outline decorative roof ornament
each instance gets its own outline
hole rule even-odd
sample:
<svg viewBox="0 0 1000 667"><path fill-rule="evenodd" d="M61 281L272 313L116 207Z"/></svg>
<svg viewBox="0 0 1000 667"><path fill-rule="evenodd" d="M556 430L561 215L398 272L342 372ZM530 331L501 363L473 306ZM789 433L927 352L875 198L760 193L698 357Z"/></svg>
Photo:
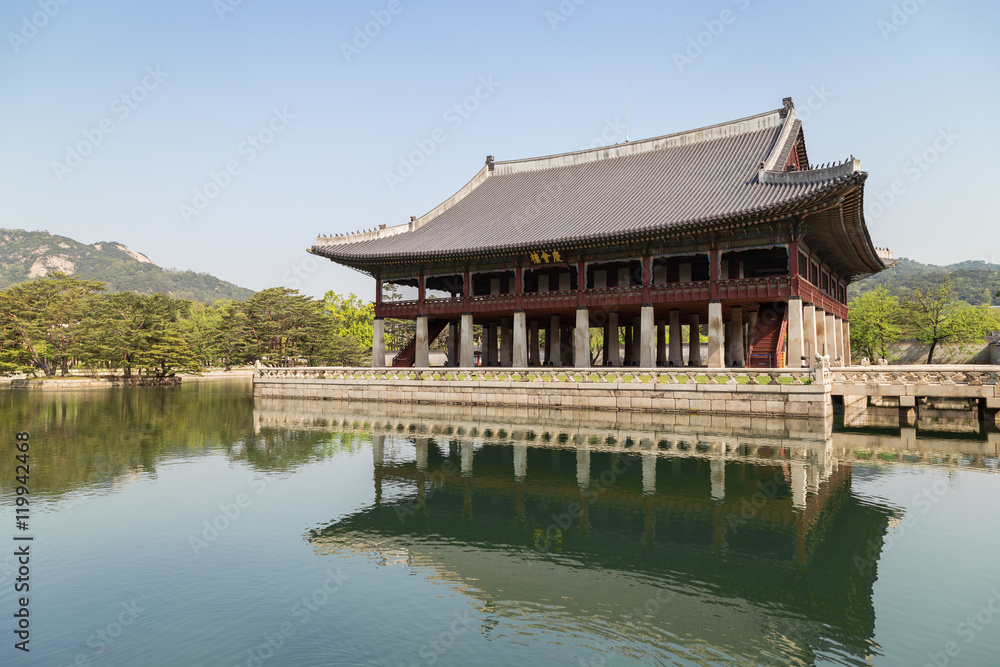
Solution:
<svg viewBox="0 0 1000 667"><path fill-rule="evenodd" d="M786 118L789 114L795 107L792 97L787 97L782 100L783 104L783 108L779 112L781 118Z"/></svg>

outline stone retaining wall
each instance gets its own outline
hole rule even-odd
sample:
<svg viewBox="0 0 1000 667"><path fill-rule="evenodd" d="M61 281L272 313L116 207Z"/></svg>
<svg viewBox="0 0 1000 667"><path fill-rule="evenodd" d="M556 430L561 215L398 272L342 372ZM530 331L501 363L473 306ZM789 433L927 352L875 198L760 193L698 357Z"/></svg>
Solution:
<svg viewBox="0 0 1000 667"><path fill-rule="evenodd" d="M176 377L166 378L144 377L134 377L127 381L122 378L77 378L43 379L15 379L11 381L11 389L57 390L123 387L152 386L158 387L179 386L182 382L181 378Z"/></svg>
<svg viewBox="0 0 1000 667"><path fill-rule="evenodd" d="M336 379L259 377L254 378L254 398L280 398L349 401L552 408L569 408L599 410L643 411L763 416L826 417L832 415L829 384L791 385L786 384L752 385L633 383L610 383L513 381L491 382L485 381Z"/></svg>

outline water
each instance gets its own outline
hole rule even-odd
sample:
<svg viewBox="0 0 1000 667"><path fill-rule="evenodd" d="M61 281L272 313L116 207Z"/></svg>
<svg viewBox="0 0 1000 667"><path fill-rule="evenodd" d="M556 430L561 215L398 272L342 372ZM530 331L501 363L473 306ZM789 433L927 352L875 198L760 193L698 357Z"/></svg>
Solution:
<svg viewBox="0 0 1000 667"><path fill-rule="evenodd" d="M177 389L52 393L0 391L0 434L6 442L23 429L31 432L31 521L30 605L30 654L14 650L14 479L13 447L0 459L0 554L0 664L63 665L596 665L993 665L1000 650L1000 535L997 436L960 415L901 432L872 417L875 428L836 429L826 423L593 413L448 410L429 406L372 406L290 401L252 401L247 383L203 382Z"/></svg>

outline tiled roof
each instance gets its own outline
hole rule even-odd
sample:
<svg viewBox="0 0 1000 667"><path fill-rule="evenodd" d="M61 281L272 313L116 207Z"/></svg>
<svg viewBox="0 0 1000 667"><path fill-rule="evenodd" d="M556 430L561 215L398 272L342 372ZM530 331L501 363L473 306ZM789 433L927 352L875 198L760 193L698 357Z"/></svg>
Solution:
<svg viewBox="0 0 1000 667"><path fill-rule="evenodd" d="M793 108L788 108L698 130L575 153L489 164L460 192L433 211L407 225L348 236L319 238L311 252L350 263L432 256L459 256L503 248L516 249L548 247L707 223L776 210L814 197L864 175L855 161L830 169L782 174L781 170L801 130Z"/></svg>

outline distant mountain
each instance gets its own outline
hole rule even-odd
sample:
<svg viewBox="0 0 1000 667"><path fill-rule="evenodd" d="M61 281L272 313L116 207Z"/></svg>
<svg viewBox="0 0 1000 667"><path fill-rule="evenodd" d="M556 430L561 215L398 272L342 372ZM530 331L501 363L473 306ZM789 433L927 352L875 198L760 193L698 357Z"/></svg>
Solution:
<svg viewBox="0 0 1000 667"><path fill-rule="evenodd" d="M69 238L38 231L0 229L0 289L57 271L83 278L100 280L106 284L109 292L121 292L128 291L142 294L165 293L177 298L208 303L221 299L243 301L253 295L252 291L221 280L205 273L171 271L155 265L148 257L117 242L103 242L86 245Z"/></svg>
<svg viewBox="0 0 1000 667"><path fill-rule="evenodd" d="M924 290L934 289L946 279L950 278L954 284L957 297L973 305L987 305L1000 306L1000 298L995 297L1000 287L1000 265L979 261L968 261L946 266L924 264L902 257L897 266L851 285L848 296L852 299L861 294L881 286L886 288L890 294L905 298L915 287Z"/></svg>

